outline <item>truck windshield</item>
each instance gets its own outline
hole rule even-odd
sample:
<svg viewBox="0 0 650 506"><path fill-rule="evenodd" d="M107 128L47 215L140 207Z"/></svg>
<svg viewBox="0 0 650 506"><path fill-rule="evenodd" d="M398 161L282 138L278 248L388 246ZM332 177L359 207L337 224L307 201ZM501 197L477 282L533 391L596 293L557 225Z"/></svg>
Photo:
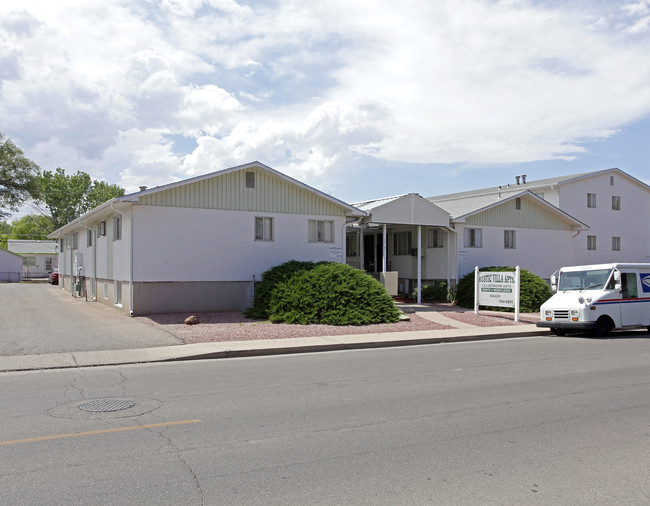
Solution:
<svg viewBox="0 0 650 506"><path fill-rule="evenodd" d="M573 271L565 272L561 272L559 282L559 291L576 290L601 289L604 288L612 272L612 269L601 269L597 270Z"/></svg>

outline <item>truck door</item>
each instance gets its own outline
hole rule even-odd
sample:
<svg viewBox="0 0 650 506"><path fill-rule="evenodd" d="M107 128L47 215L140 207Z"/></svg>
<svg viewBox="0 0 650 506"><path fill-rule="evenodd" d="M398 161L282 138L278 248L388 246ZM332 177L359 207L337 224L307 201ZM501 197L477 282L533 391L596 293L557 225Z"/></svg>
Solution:
<svg viewBox="0 0 650 506"><path fill-rule="evenodd" d="M621 272L621 326L637 325L641 325L648 319L643 316L645 304L639 300L639 293L638 272Z"/></svg>

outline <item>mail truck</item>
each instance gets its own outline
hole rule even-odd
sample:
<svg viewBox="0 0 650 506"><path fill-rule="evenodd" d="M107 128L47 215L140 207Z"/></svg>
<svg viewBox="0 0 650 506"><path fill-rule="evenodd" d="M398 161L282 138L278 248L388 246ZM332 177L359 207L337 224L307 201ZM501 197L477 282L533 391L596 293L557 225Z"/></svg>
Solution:
<svg viewBox="0 0 650 506"><path fill-rule="evenodd" d="M536 326L548 328L554 333L561 336L571 332L587 331L599 337L607 335L611 330L644 327L650 331L650 263L614 263L564 267L551 276L551 285L555 294L540 307L540 321L536 322Z"/></svg>

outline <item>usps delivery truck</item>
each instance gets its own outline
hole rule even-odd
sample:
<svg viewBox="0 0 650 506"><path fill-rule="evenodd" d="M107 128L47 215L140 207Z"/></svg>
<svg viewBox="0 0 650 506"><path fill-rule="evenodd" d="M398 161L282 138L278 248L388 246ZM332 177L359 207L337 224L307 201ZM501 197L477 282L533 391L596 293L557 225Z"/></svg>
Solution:
<svg viewBox="0 0 650 506"><path fill-rule="evenodd" d="M539 327L549 328L555 334L561 336L569 332L587 331L598 337L606 336L613 329L646 327L650 333L650 264L613 263L607 264L564 267L551 276L551 285L555 294L540 307L540 320L535 324Z"/></svg>

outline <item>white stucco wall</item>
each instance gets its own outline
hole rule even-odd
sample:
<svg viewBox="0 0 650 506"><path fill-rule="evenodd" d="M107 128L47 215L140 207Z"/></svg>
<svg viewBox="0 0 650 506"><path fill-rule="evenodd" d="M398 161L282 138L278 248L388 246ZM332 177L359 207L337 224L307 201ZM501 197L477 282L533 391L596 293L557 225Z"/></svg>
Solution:
<svg viewBox="0 0 650 506"><path fill-rule="evenodd" d="M492 266L517 266L530 271L547 280L553 272L563 266L571 264L573 252L572 244L576 241L581 241L581 236L571 238L576 232L564 231L529 229L507 229L516 231L516 249L504 249L504 227L471 227L482 229L483 248L464 248L463 243L463 225L458 225L458 259L459 279L474 270L475 266L483 267Z"/></svg>
<svg viewBox="0 0 650 506"><path fill-rule="evenodd" d="M263 272L271 267L292 259L318 261L322 260L343 261L343 256L331 256L332 248L343 248L344 217L295 215L290 214L144 206L133 206L135 220L134 237L134 282L174 281L252 281L254 275L258 281ZM334 220L334 243L308 243L308 219ZM255 217L273 217L273 241L255 241ZM116 246L114 255L121 255Z"/></svg>
<svg viewBox="0 0 650 506"><path fill-rule="evenodd" d="M639 185L618 174L607 173L562 185L560 192L560 207L566 212L587 224L591 229L581 233L580 240L573 242L573 264L620 262L646 262L650 260L650 237L647 218L650 214L650 193ZM597 249L593 251L587 250L587 235L596 235ZM596 193L596 208L587 208L587 193ZM621 196L621 211L612 210L612 196ZM612 237L621 237L621 251L612 251ZM614 185L610 185L610 175L614 175Z"/></svg>

